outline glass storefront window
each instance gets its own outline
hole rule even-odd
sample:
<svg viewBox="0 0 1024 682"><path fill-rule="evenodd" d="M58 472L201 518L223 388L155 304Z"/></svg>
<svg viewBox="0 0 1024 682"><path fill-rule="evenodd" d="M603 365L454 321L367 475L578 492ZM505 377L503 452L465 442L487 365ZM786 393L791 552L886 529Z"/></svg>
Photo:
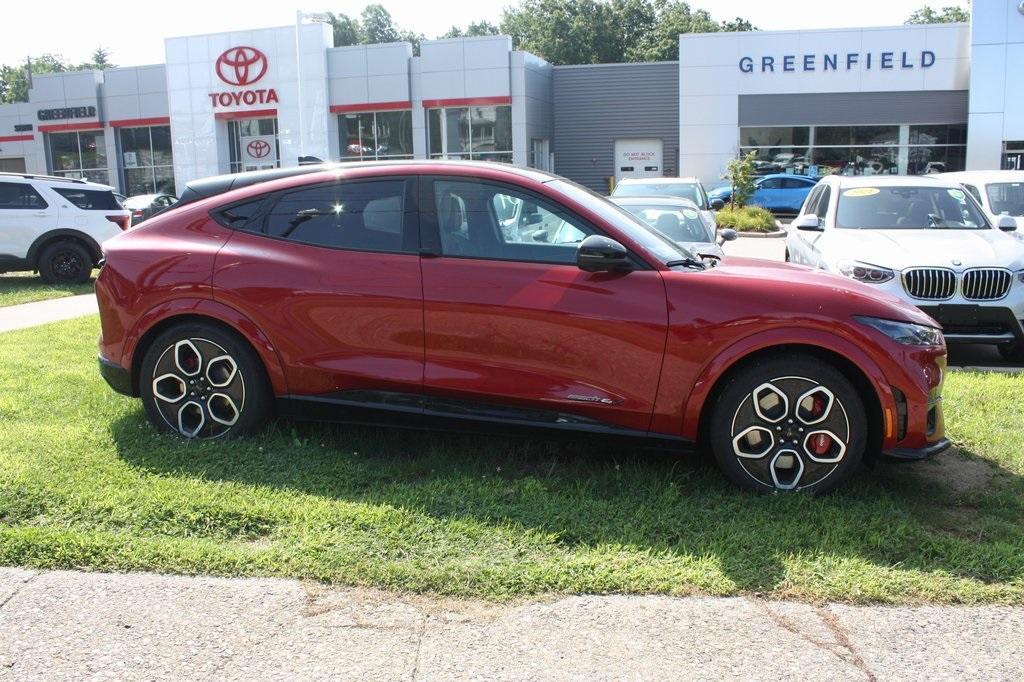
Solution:
<svg viewBox="0 0 1024 682"><path fill-rule="evenodd" d="M123 128L119 129L121 162L124 172L124 193L128 196L136 196L141 194L164 193L176 195L173 173L173 159L169 126L155 126L149 127Z"/></svg>
<svg viewBox="0 0 1024 682"><path fill-rule="evenodd" d="M747 127L741 128L740 140L743 147L778 147L807 146L809 142L809 135L810 127L806 126L798 127Z"/></svg>
<svg viewBox="0 0 1024 682"><path fill-rule="evenodd" d="M909 127L909 141L911 145L965 145L967 140L966 132L967 128L966 124L958 124L954 125L913 125Z"/></svg>
<svg viewBox="0 0 1024 682"><path fill-rule="evenodd" d="M348 114L339 115L339 128L341 139L341 159L347 161L385 159L411 159L413 154L411 115L411 111L384 111Z"/></svg>
<svg viewBox="0 0 1024 682"><path fill-rule="evenodd" d="M899 141L899 125L888 125L884 126L815 126L814 142L815 146L887 145L897 145Z"/></svg>
<svg viewBox="0 0 1024 682"><path fill-rule="evenodd" d="M429 151L432 158L473 159L511 163L512 157L511 106L484 106L435 109L428 110Z"/></svg>
<svg viewBox="0 0 1024 682"><path fill-rule="evenodd" d="M51 172L56 175L84 179L103 184L110 184L110 176L107 161L105 136L103 131L80 131L75 132L47 134Z"/></svg>

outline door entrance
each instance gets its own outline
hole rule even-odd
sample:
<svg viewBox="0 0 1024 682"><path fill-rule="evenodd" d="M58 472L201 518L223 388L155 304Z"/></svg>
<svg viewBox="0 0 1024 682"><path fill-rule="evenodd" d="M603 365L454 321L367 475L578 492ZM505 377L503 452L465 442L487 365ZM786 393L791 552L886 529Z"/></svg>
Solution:
<svg viewBox="0 0 1024 682"><path fill-rule="evenodd" d="M25 159L22 157L11 157L7 158L0 158L0 172L21 173L26 173L26 168Z"/></svg>
<svg viewBox="0 0 1024 682"><path fill-rule="evenodd" d="M230 172L234 173L279 167L279 152L277 118L255 118L228 121L230 148Z"/></svg>
<svg viewBox="0 0 1024 682"><path fill-rule="evenodd" d="M662 177L664 173L663 158L663 143L661 139L616 139L615 144L615 176L616 182L624 178Z"/></svg>

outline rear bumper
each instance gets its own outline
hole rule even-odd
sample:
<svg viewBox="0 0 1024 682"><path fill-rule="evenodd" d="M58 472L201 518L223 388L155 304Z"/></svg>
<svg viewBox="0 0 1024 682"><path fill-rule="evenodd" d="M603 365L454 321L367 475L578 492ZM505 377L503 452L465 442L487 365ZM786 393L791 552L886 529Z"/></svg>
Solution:
<svg viewBox="0 0 1024 682"><path fill-rule="evenodd" d="M952 447L950 442L947 438L943 438L927 446L919 448L895 448L883 451L882 455L890 459L902 461L913 461L925 459L941 453Z"/></svg>
<svg viewBox="0 0 1024 682"><path fill-rule="evenodd" d="M117 392L129 396L134 396L130 372L116 363L108 360L102 356L98 356L98 361L100 374L111 388Z"/></svg>

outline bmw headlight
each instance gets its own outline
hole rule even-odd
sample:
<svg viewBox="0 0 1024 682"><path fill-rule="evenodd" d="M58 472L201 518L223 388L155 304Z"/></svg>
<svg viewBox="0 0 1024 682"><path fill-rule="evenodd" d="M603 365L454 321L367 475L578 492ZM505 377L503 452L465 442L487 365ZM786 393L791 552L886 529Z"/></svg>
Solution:
<svg viewBox="0 0 1024 682"><path fill-rule="evenodd" d="M904 322L864 316L855 316L857 321L882 333L900 344L916 346L944 346L944 339L941 330L937 328L909 322Z"/></svg>
<svg viewBox="0 0 1024 682"><path fill-rule="evenodd" d="M844 260L839 262L837 266L839 273L845 276L862 282L875 284L884 283L894 278L895 274L893 270L883 267L857 261L848 260Z"/></svg>

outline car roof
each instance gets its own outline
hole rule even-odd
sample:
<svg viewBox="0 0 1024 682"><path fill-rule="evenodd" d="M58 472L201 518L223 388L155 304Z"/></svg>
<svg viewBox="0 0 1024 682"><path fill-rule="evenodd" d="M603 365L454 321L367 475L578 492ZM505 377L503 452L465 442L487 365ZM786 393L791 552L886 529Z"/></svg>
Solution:
<svg viewBox="0 0 1024 682"><path fill-rule="evenodd" d="M952 172L937 174L940 178L953 180L957 182L991 183L1004 182L1024 182L1024 171L1006 170L999 170L995 171L966 171Z"/></svg>
<svg viewBox="0 0 1024 682"><path fill-rule="evenodd" d="M678 184L682 183L699 184L699 180L695 177L662 177L640 178L625 178L616 182L616 184Z"/></svg>
<svg viewBox="0 0 1024 682"><path fill-rule="evenodd" d="M13 182L30 183L34 181L39 181L52 184L65 184L70 187L77 187L81 189L100 190L114 190L112 186L96 183L82 179L38 174L26 173L0 172L0 181L7 182Z"/></svg>
<svg viewBox="0 0 1024 682"><path fill-rule="evenodd" d="M658 206L699 209L697 205L692 199L678 197L661 196L611 196L607 198L614 203L623 206L627 205Z"/></svg>
<svg viewBox="0 0 1024 682"><path fill-rule="evenodd" d="M888 175L848 176L835 175L825 176L831 181L843 188L897 186L913 186L932 185L955 188L959 183L949 179L938 178L936 173L928 175L916 175L912 176Z"/></svg>

